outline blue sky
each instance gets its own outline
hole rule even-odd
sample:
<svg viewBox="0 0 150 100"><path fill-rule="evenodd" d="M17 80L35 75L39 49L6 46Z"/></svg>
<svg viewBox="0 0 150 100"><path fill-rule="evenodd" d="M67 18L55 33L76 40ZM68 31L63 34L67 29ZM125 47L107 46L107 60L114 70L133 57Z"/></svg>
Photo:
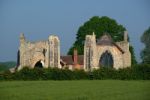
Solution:
<svg viewBox="0 0 150 100"><path fill-rule="evenodd" d="M80 26L86 21L93 16L107 16L116 20L118 23L123 25L128 31L130 37L131 43L134 47L136 55L138 61L140 61L140 52L144 46L140 42L140 37L145 30L150 26L150 0L0 0L0 61L12 61L10 60L16 61L17 55L17 51L19 47L19 36L22 31L28 40L30 41L47 40L50 34L55 34L59 36L61 43L61 55L65 55L75 40L77 31Z"/></svg>

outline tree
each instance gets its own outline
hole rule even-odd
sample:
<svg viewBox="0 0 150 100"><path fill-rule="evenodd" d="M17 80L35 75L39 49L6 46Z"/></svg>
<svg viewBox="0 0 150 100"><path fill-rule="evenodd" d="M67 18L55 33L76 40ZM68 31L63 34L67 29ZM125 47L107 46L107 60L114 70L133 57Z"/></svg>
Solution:
<svg viewBox="0 0 150 100"><path fill-rule="evenodd" d="M133 65L137 64L136 58L134 54L134 49L130 44L129 49L131 53L131 65Z"/></svg>
<svg viewBox="0 0 150 100"><path fill-rule="evenodd" d="M141 37L141 42L144 43L145 47L141 53L142 63L149 64L150 64L150 26L143 34Z"/></svg>
<svg viewBox="0 0 150 100"><path fill-rule="evenodd" d="M115 20L110 18L106 16L101 17L97 16L92 17L89 21L88 21L83 24L85 25L80 26L76 35L76 40L71 48L69 49L68 54L73 54L73 49L75 48L77 49L79 54L83 54L84 50L84 46L85 36L88 34L92 34L94 32L96 35L97 40L99 38L105 33L109 33L112 38L115 42L118 41L122 41L123 39L124 34L123 34L126 29L122 25L118 24ZM133 63L131 64L136 63L136 62L134 54L133 48L131 45L130 49L132 54L132 59Z"/></svg>

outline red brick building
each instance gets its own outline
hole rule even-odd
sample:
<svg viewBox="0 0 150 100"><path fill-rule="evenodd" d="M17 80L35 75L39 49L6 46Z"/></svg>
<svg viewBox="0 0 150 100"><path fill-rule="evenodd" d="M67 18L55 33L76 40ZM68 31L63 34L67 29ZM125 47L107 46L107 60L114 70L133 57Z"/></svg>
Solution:
<svg viewBox="0 0 150 100"><path fill-rule="evenodd" d="M84 63L84 55L78 55L77 49L74 49L74 54L72 55L62 56L60 57L60 61L62 68L68 68L72 70L77 69L83 69Z"/></svg>

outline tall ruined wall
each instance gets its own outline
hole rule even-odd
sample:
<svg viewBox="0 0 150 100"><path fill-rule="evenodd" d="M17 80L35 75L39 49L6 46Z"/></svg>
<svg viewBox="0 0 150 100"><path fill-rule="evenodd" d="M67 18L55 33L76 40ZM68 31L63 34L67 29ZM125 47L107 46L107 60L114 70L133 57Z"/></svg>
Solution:
<svg viewBox="0 0 150 100"><path fill-rule="evenodd" d="M131 65L131 54L129 50L129 45L128 38L128 34L126 30L124 33L124 41L118 42L115 43L124 51L124 52L122 56L123 58L123 67L125 68L126 67L130 67Z"/></svg>
<svg viewBox="0 0 150 100"><path fill-rule="evenodd" d="M54 67L54 66L56 67L60 67L59 63L60 61L60 51L59 38L56 36L49 36L49 39L45 41L32 42L26 41L26 40L23 34L21 34L20 39L19 56L18 55L19 63L18 61L19 67L18 65L18 70L24 68L22 67L27 66L31 68L34 68L36 63L39 61L43 64L41 65L45 68L48 68L49 66Z"/></svg>
<svg viewBox="0 0 150 100"><path fill-rule="evenodd" d="M90 70L96 67L97 67L97 55L96 57L97 53L96 44L95 34L93 32L93 35L87 35L85 40L84 51L84 69L86 70Z"/></svg>
<svg viewBox="0 0 150 100"><path fill-rule="evenodd" d="M60 42L58 37L56 36L49 36L49 40L50 48L49 46L50 54L49 52L50 58L49 56L50 60L49 58L50 63L49 61L49 66L54 67L56 66L60 68Z"/></svg>
<svg viewBox="0 0 150 100"><path fill-rule="evenodd" d="M87 35L85 40L84 51L84 69L86 70L90 70L91 64L91 52L92 54L91 49L91 36Z"/></svg>
<svg viewBox="0 0 150 100"><path fill-rule="evenodd" d="M121 68L130 67L131 65L131 54L129 50L129 45L127 32L125 32L124 35L124 39L123 41L114 43L112 39L107 35L102 36L103 38L102 37L97 45L96 42L95 36L94 34L92 35L87 35L85 39L84 50L84 70L88 71L90 70L97 69L101 67L100 64L99 65L102 56L106 51L112 56L113 62L113 68L117 69Z"/></svg>
<svg viewBox="0 0 150 100"><path fill-rule="evenodd" d="M125 41L120 41L122 42L116 42L116 43L124 52L122 56L123 56L123 67L125 68L126 67L130 67L131 65L131 54L129 50L129 42Z"/></svg>

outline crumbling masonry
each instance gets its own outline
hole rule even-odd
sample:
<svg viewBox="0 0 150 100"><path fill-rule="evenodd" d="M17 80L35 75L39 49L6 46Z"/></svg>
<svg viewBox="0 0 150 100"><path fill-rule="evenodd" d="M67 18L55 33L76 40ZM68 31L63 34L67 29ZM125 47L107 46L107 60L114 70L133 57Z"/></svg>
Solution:
<svg viewBox="0 0 150 100"><path fill-rule="evenodd" d="M52 67L56 67L61 68L60 63L60 42L58 37L54 35L49 36L48 40L44 41L32 42L27 41L23 33L20 36L20 46L18 52L18 62L17 60L18 65L17 69L19 70L23 68L24 67L28 67L32 68L37 67L41 67L45 68Z"/></svg>

